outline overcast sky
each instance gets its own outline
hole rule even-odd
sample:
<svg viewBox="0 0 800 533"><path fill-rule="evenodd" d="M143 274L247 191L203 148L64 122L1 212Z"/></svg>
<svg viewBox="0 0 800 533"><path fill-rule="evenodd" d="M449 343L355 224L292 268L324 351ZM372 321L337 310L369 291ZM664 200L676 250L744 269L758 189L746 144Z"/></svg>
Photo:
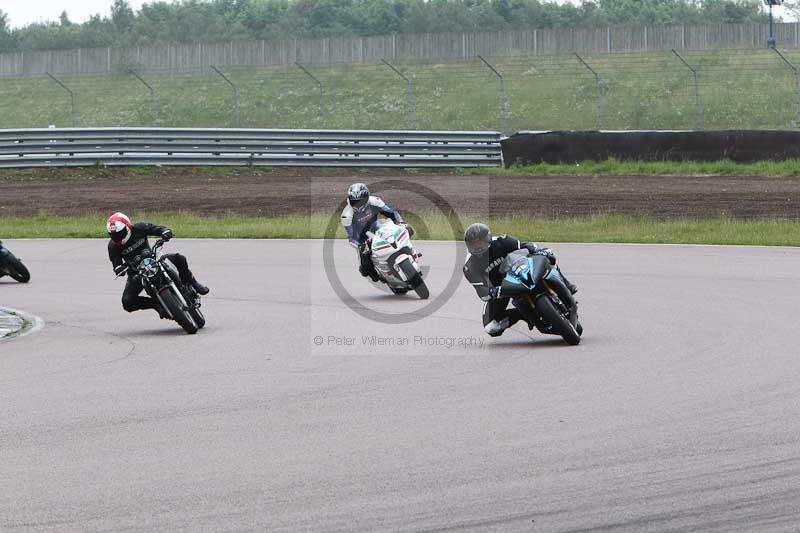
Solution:
<svg viewBox="0 0 800 533"><path fill-rule="evenodd" d="M32 22L47 21L56 21L63 11L67 12L70 20L77 23L84 22L93 14L99 14L103 16L110 16L110 10L113 0L0 0L0 9L8 15L9 25L13 28L21 27ZM129 0L129 3L135 11L147 0Z"/></svg>
<svg viewBox="0 0 800 533"><path fill-rule="evenodd" d="M76 23L85 22L92 14L99 14L103 16L110 16L110 10L113 0L0 0L0 9L8 15L9 25L13 28L21 27L32 22L49 21L57 21L61 13L66 10L71 21ZM778 8L773 12L777 16L783 16L784 20L794 20L794 17L783 8ZM138 10L141 5L151 0L128 0L134 10ZM555 0L561 3L567 0Z"/></svg>

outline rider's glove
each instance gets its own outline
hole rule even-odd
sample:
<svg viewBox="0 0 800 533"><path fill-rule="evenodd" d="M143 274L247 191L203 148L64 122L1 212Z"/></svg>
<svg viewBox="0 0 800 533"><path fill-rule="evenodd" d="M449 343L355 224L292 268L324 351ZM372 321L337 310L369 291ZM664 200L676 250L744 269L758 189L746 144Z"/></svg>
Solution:
<svg viewBox="0 0 800 533"><path fill-rule="evenodd" d="M168 228L163 231L162 230L161 236L164 241L168 241L173 238L173 233L171 229Z"/></svg>
<svg viewBox="0 0 800 533"><path fill-rule="evenodd" d="M125 264L121 264L114 267L114 269L115 275L120 276L125 272L127 268Z"/></svg>
<svg viewBox="0 0 800 533"><path fill-rule="evenodd" d="M501 287L499 286L494 286L496 287L491 287L489 291L489 299L494 300L501 298L500 293L501 295Z"/></svg>
<svg viewBox="0 0 800 533"><path fill-rule="evenodd" d="M367 242L361 243L359 245L358 250L359 248L359 253L363 255L367 255L370 254L370 245L368 241Z"/></svg>
<svg viewBox="0 0 800 533"><path fill-rule="evenodd" d="M546 257L547 257L552 266L556 264L556 257L554 253L551 249L547 248L543 248L538 252Z"/></svg>

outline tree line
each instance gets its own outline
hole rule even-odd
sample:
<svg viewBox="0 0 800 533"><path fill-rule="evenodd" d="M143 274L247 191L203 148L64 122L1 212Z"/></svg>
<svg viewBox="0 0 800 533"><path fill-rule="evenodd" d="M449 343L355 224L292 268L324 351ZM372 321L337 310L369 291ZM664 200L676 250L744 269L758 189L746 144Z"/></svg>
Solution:
<svg viewBox="0 0 800 533"><path fill-rule="evenodd" d="M135 12L127 0L113 0L110 16L95 15L83 23L72 23L66 11L55 21L33 23L20 28L11 28L7 15L0 8L0 52L161 44L312 37L365 36L398 33L412 33L570 27L588 27L765 22L766 18L759 0L585 0L580 5L534 0L182 0L148 2Z"/></svg>

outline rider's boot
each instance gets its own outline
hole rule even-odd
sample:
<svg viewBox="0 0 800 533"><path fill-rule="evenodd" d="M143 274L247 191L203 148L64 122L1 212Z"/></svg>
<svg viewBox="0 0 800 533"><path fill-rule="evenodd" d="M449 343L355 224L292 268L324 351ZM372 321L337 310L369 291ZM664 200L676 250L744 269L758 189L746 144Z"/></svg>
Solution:
<svg viewBox="0 0 800 533"><path fill-rule="evenodd" d="M574 284L565 279L565 284L568 289L573 295L577 293L578 289L577 285Z"/></svg>
<svg viewBox="0 0 800 533"><path fill-rule="evenodd" d="M377 271L373 268L368 273L368 277L374 282L380 282L385 281L378 275Z"/></svg>
<svg viewBox="0 0 800 533"><path fill-rule="evenodd" d="M195 278L193 277L191 281L192 286L199 295L205 295L209 293L209 288L201 283Z"/></svg>
<svg viewBox="0 0 800 533"><path fill-rule="evenodd" d="M361 275L365 277L369 277L373 282L377 282L382 281L375 268L371 261L368 263L363 261L359 267L359 271Z"/></svg>
<svg viewBox="0 0 800 533"><path fill-rule="evenodd" d="M559 268L558 271L565 285L572 294L576 294L578 291L578 287L574 284L570 282Z"/></svg>

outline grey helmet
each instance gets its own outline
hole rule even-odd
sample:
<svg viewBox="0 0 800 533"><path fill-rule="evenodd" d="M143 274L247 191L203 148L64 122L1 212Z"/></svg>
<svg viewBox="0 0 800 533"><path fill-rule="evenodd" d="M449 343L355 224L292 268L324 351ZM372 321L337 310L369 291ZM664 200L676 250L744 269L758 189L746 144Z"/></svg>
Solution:
<svg viewBox="0 0 800 533"><path fill-rule="evenodd" d="M491 231L487 225L480 223L473 223L465 230L464 239L468 250L472 255L480 256L487 252L492 241L492 235Z"/></svg>
<svg viewBox="0 0 800 533"><path fill-rule="evenodd" d="M348 190L348 202L353 209L361 209L366 206L369 200L370 194L368 187L363 183L353 183Z"/></svg>

